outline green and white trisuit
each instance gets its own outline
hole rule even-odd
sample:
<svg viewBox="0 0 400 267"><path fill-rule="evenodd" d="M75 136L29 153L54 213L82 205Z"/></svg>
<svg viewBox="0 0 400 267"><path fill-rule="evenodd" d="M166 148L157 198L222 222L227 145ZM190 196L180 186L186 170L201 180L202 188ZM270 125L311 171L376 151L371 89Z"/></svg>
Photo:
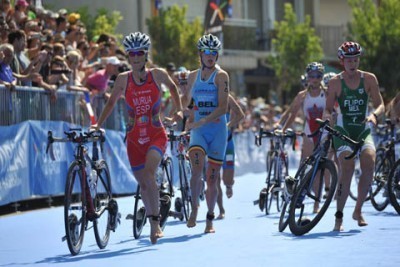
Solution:
<svg viewBox="0 0 400 267"><path fill-rule="evenodd" d="M361 150L362 151L368 148L375 150L374 142L369 129L364 121L368 115L368 109L369 97L364 87L364 72L361 72L361 76L360 83L356 89L350 89L345 82L341 73L340 75L342 91L337 100L338 104L337 111L338 115L335 129L348 136L355 141L365 140L364 144ZM344 151L352 151L352 149L348 143L334 136L334 146L338 156Z"/></svg>

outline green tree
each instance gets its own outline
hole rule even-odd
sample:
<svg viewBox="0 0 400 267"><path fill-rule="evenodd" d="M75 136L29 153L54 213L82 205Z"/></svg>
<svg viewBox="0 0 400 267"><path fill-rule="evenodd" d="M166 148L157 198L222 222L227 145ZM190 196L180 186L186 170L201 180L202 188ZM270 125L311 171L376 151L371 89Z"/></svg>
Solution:
<svg viewBox="0 0 400 267"><path fill-rule="evenodd" d="M103 34L107 34L116 37L120 42L122 39L122 34L116 34L116 29L119 23L123 18L123 17L119 11L114 11L110 12L104 8L99 9L96 11L96 15L92 16L87 6L82 6L75 12L80 14L81 18L80 19L84 24L86 26L88 38L91 40L93 37L98 36L103 33Z"/></svg>
<svg viewBox="0 0 400 267"><path fill-rule="evenodd" d="M349 0L349 5L351 6L353 19L349 25L349 31L351 40L359 42L365 52L360 62L361 68L374 73L377 77L381 86L386 89L383 95L384 99L390 99L397 93L400 80L400 66L397 62L396 58L400 50L400 21L398 17L400 13L400 1L396 0L389 0L381 1L379 6L375 5L373 0Z"/></svg>
<svg viewBox="0 0 400 267"><path fill-rule="evenodd" d="M291 4L286 3L284 7L285 12L283 20L274 24L276 31L276 38L272 39L273 48L274 54L269 57L269 61L275 71L276 76L278 80L278 85L277 92L279 97L281 97L283 91L289 92L294 87L298 88L300 84L300 77L304 72L306 66L309 62L320 61L323 57L323 52L320 39L315 33L315 29L310 26L311 21L310 16L306 16L304 23L299 23L296 15L294 12Z"/></svg>
<svg viewBox="0 0 400 267"><path fill-rule="evenodd" d="M152 51L153 61L160 66L164 66L169 62L173 62L178 66L184 66L189 69L194 69L198 67L198 60L196 44L198 40L204 32L202 24L199 18L197 18L190 23L186 20L187 5L180 7L175 4L165 9L161 9L158 16L155 16L146 20L146 21L152 41Z"/></svg>

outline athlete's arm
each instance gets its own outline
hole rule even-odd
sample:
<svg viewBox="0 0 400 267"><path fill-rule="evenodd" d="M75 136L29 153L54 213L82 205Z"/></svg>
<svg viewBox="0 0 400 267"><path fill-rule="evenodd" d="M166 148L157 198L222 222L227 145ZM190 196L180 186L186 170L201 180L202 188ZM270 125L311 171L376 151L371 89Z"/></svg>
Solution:
<svg viewBox="0 0 400 267"><path fill-rule="evenodd" d="M378 81L375 75L371 73L365 73L365 84L366 90L369 94L374 108L374 112L369 115L366 119L368 121L372 121L376 126L377 122L377 118L384 114L385 110L383 99L380 93Z"/></svg>
<svg viewBox="0 0 400 267"><path fill-rule="evenodd" d="M328 86L328 88L326 94L326 106L324 111L323 118L325 120L327 119L333 122L332 118L332 114L334 107L335 103L341 92L341 82L339 76L340 75L337 75L329 81Z"/></svg>
<svg viewBox="0 0 400 267"><path fill-rule="evenodd" d="M181 95L182 106L186 108L187 107L189 106L191 101L192 95L192 88L195 82L198 70L197 71L193 71L189 73L188 78L187 84L185 86L181 86L182 96Z"/></svg>
<svg viewBox="0 0 400 267"><path fill-rule="evenodd" d="M116 103L119 99L122 94L124 93L127 82L128 74L130 72L125 72L118 75L115 81L110 98L108 100L99 118L98 119L97 124L93 125L92 127L97 129L100 128L103 123L108 117L111 113Z"/></svg>
<svg viewBox="0 0 400 267"><path fill-rule="evenodd" d="M243 111L232 95L229 94L228 104L230 109L230 120L228 123L228 128L235 127L239 124L239 123L244 117L245 116Z"/></svg>
<svg viewBox="0 0 400 267"><path fill-rule="evenodd" d="M304 91L299 92L295 98L293 102L287 112L288 112L287 118L282 128L282 130L284 133L286 129L290 127L291 123L292 124L296 117L298 112L304 101L305 96L307 92L307 90L302 90Z"/></svg>

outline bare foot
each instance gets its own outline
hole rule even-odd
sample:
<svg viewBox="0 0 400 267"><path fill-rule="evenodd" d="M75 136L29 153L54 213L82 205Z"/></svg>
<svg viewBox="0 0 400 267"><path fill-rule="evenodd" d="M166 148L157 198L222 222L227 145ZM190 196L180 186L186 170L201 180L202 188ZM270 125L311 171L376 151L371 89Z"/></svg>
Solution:
<svg viewBox="0 0 400 267"><path fill-rule="evenodd" d="M150 235L150 240L152 244L156 244L158 239L164 236L162 231L159 225L159 221L151 220L150 224L151 228Z"/></svg>
<svg viewBox="0 0 400 267"><path fill-rule="evenodd" d="M333 231L340 231L338 232L344 231L343 224L343 219L340 219L336 218L335 221L335 223Z"/></svg>
<svg viewBox="0 0 400 267"><path fill-rule="evenodd" d="M353 219L357 221L358 222L358 226L363 227L363 226L367 226L368 224L365 220L362 214L359 214L353 213L353 216L352 214Z"/></svg>
<svg viewBox="0 0 400 267"><path fill-rule="evenodd" d="M227 198L231 198L233 194L233 190L232 186L226 186L226 194Z"/></svg>
<svg viewBox="0 0 400 267"><path fill-rule="evenodd" d="M223 212L224 213L220 213L216 219L220 220L225 218L225 213Z"/></svg>
<svg viewBox="0 0 400 267"><path fill-rule="evenodd" d="M213 224L212 220L208 220L207 218L206 223L206 227L204 232L207 233L215 233L215 229L213 228Z"/></svg>
<svg viewBox="0 0 400 267"><path fill-rule="evenodd" d="M196 226L196 221L197 217L198 209L193 209L190 214L187 224L187 227L191 228Z"/></svg>

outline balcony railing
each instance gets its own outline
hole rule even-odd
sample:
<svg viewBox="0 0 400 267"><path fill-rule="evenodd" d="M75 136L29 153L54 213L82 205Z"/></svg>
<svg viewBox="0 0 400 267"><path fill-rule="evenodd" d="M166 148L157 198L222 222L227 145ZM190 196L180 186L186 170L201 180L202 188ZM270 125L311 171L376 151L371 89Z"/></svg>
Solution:
<svg viewBox="0 0 400 267"><path fill-rule="evenodd" d="M337 57L337 50L340 45L346 38L346 29L344 25L342 26L318 26L316 27L316 31L317 35L321 38L323 51L324 51L325 58L330 59L336 59Z"/></svg>
<svg viewBox="0 0 400 267"><path fill-rule="evenodd" d="M264 51L270 48L269 44L270 40L268 36L264 36L258 29L256 20L236 19L226 19L224 23L223 30L224 49L231 50L243 50Z"/></svg>

